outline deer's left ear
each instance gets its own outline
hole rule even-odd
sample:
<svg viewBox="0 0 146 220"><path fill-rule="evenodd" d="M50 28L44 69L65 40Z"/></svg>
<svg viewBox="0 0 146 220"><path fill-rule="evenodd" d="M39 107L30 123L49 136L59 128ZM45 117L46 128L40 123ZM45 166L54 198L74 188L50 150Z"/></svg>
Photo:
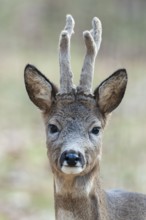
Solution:
<svg viewBox="0 0 146 220"><path fill-rule="evenodd" d="M99 85L98 88L95 89L94 93L97 104L102 113L107 114L112 112L120 103L124 95L126 88L128 77L127 78L127 73L125 69L121 69L119 70L118 70L114 73L108 78Z"/></svg>

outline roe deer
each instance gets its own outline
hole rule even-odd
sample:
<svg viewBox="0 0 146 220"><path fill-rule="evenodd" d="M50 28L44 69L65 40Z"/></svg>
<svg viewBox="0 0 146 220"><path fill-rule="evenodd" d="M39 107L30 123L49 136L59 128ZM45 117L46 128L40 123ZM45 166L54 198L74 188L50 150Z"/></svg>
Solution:
<svg viewBox="0 0 146 220"><path fill-rule="evenodd" d="M91 31L85 31L83 34L86 47L86 53L80 79L79 85L75 87L72 80L72 73L70 65L70 41L74 26L74 21L71 15L67 15L66 21L66 25L60 36L59 45L60 77L60 90L42 74L38 69L31 65L27 65L25 69L25 81L26 89L31 100L34 104L42 110L46 129L48 156L50 164L54 177L54 185L55 211L57 220L146 220L146 196L136 193L127 192L119 190L103 191L100 181L100 160L102 152L102 136L105 125L109 115L120 103L124 95L127 83L127 74L125 69L118 70L105 80L92 92L92 83L94 68L94 64L96 56L100 47L102 32L101 22L97 17L93 18Z"/></svg>

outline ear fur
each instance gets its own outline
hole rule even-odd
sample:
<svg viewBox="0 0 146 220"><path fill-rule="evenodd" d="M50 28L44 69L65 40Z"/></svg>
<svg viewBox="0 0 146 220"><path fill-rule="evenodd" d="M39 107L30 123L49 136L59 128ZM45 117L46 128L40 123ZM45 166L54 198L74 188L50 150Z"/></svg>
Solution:
<svg viewBox="0 0 146 220"><path fill-rule="evenodd" d="M120 69L115 72L108 78L99 85L98 88L96 88L94 92L95 98L100 109L102 113L107 114L112 112L120 103L124 95L126 88L128 77L127 78L127 73L125 69Z"/></svg>
<svg viewBox="0 0 146 220"><path fill-rule="evenodd" d="M50 107L52 103L53 99L55 99L55 96L58 91L58 90L55 85L48 80L37 68L33 66L28 64L25 68L24 73L24 77L26 89L29 96L29 97L34 104L42 110L44 111L50 108Z"/></svg>

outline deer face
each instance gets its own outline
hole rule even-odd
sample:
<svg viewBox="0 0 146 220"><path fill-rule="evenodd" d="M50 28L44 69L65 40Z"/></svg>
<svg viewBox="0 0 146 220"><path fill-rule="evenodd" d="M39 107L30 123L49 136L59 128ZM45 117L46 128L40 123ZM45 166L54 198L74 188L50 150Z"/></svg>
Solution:
<svg viewBox="0 0 146 220"><path fill-rule="evenodd" d="M93 167L97 165L101 156L101 143L103 130L107 116L114 109L115 109L120 102L124 94L127 81L127 76L125 70L119 70L112 75L107 80L103 81L95 91L93 96L92 94L87 95L73 91L71 94L58 94L56 87L42 74L33 66L28 65L25 70L25 81L27 90L30 98L43 112L45 121L47 141L48 155L53 172L61 172L65 174L72 174L76 175L78 174L82 175L90 171Z"/></svg>
<svg viewBox="0 0 146 220"><path fill-rule="evenodd" d="M45 116L47 143L49 160L53 170L67 174L81 174L88 172L95 164L99 159L101 155L101 141L102 131L104 126L104 122L94 100L90 100L86 101L81 99L79 100L74 100L60 100L53 106L51 114L46 114ZM76 99L74 95L73 99Z"/></svg>
<svg viewBox="0 0 146 220"><path fill-rule="evenodd" d="M69 53L70 39L72 32L73 34L74 21L71 16L67 16L67 20L65 28L61 33L60 40L60 72L61 76L60 81L60 90L52 83L37 69L31 65L27 65L25 69L25 83L28 94L33 103L42 110L45 121L47 141L48 155L50 163L53 173L57 172L63 175L84 175L92 170L96 166L98 165L101 154L101 143L103 130L107 117L120 103L125 92L127 81L127 77L126 70L124 69L119 70L114 73L97 87L92 94L91 88L94 66L95 57L100 46L101 38L101 22L95 17L92 22L93 28L90 32L88 31L84 32L84 37L87 50L81 74L80 83L76 88L73 86L72 79L72 75L70 66Z"/></svg>

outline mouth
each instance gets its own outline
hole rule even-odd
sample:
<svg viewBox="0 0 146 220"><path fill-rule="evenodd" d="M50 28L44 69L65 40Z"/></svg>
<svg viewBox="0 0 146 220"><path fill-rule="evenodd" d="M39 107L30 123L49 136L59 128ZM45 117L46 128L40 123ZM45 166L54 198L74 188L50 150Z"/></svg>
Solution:
<svg viewBox="0 0 146 220"><path fill-rule="evenodd" d="M80 166L72 167L63 165L61 168L61 171L66 174L73 174L71 175L75 174L73 175L78 174L80 173L84 170L82 166Z"/></svg>

